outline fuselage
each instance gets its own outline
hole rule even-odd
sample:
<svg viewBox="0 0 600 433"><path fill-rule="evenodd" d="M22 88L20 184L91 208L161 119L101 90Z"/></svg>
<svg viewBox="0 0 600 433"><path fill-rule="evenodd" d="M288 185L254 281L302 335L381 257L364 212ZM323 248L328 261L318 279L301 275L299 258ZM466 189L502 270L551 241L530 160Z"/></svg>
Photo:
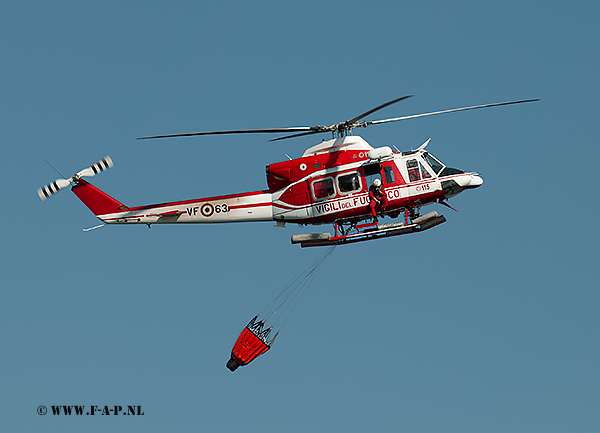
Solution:
<svg viewBox="0 0 600 433"><path fill-rule="evenodd" d="M115 224L200 223L222 223L233 222L274 221L304 224L317 224L366 219L369 215L369 187L375 178L381 179L388 202L386 213L393 216L404 210L416 208L447 199L467 189L480 186L483 181L478 175L447 167L425 150L427 142L416 151L406 152L393 151L388 147L374 148L359 136L349 136L323 142L310 148L299 158L271 164L266 167L268 190L264 190L135 207L127 207L85 181L80 181L72 190L104 223Z"/></svg>

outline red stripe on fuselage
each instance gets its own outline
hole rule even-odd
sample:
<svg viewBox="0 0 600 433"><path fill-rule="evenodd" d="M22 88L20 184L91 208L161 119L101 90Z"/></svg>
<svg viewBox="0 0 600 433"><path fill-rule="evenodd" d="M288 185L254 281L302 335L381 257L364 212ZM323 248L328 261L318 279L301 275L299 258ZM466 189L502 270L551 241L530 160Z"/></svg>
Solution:
<svg viewBox="0 0 600 433"><path fill-rule="evenodd" d="M133 212L150 209L163 207L183 205L204 202L222 200L241 197L247 197L259 195L264 194L271 194L267 189L262 191L258 191L242 193L219 196L186 200L182 201L171 202L151 205L147 205L129 208L127 212ZM267 205L271 205L270 201ZM239 207L243 207L243 205Z"/></svg>

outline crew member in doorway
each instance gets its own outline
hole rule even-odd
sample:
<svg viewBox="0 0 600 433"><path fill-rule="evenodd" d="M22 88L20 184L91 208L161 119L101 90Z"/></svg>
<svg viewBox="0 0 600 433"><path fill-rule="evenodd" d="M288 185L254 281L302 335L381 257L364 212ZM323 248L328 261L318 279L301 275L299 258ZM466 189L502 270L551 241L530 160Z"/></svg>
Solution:
<svg viewBox="0 0 600 433"><path fill-rule="evenodd" d="M376 224L378 222L377 215L378 210L382 217L383 216L385 208L387 205L387 198L385 193L383 190L382 184L380 179L375 179L369 189L370 205L370 214Z"/></svg>

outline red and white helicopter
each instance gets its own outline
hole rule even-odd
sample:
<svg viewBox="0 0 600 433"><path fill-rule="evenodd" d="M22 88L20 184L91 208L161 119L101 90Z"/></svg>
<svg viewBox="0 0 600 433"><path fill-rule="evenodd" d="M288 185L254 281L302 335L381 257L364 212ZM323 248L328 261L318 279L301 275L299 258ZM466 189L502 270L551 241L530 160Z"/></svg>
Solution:
<svg viewBox="0 0 600 433"><path fill-rule="evenodd" d="M128 207L83 179L113 166L113 162L108 156L68 179L59 179L37 190L39 197L45 200L63 188L72 185L72 191L103 223L86 231L108 224L148 224L181 223L214 223L274 221L282 228L287 222L302 225L334 224L334 233L301 234L292 236L292 243L299 243L303 247L345 244L426 230L447 221L434 210L420 217L420 208L436 202L448 206L446 200L466 190L481 186L483 181L479 174L448 167L426 150L429 140L415 150L407 152L395 151L387 146L374 148L362 138L351 134L354 128L459 111L539 101L532 99L473 106L372 121L361 121L368 115L410 97L405 96L381 105L350 120L328 126L301 127L215 131L145 137L140 139L148 139L223 134L268 133L294 133L270 141L329 132L333 138L307 149L301 157L267 165L266 173L268 189L241 193L134 207ZM369 189L374 179L378 179L387 200L384 208L377 207L377 214L395 218L404 212L404 217L398 222L380 224L371 211Z"/></svg>

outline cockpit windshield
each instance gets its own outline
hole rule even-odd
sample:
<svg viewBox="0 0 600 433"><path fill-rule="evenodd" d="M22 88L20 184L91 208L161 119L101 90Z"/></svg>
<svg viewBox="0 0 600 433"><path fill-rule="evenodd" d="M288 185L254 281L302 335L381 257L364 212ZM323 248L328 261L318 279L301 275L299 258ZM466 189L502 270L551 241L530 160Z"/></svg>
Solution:
<svg viewBox="0 0 600 433"><path fill-rule="evenodd" d="M435 173L437 176L441 172L444 167L444 165L439 161L427 152L423 152L423 158L432 169Z"/></svg>

